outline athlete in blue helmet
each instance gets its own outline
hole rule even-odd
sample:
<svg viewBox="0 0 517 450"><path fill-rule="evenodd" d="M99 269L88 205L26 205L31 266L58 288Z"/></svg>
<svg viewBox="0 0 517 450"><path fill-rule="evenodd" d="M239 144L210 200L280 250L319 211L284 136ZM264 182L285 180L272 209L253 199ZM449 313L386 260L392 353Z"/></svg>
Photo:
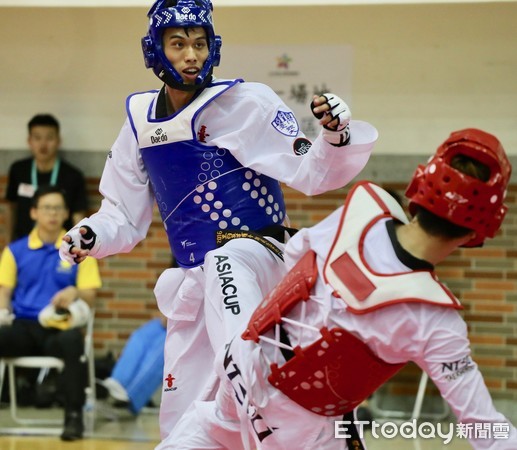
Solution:
<svg viewBox="0 0 517 450"><path fill-rule="evenodd" d="M150 21L148 34L142 38L142 46L146 67L151 68L158 78L175 89L191 92L205 87L212 77L213 67L219 65L220 59L221 37L215 35L213 27L212 12L212 5L210 1L172 1L162 0L155 3L147 14ZM194 83L187 82L175 68L173 64L166 55L167 43L163 41L164 31L173 27L185 28L198 27L203 28L206 34L206 43L208 47L208 55L201 69L196 75Z"/></svg>
<svg viewBox="0 0 517 450"><path fill-rule="evenodd" d="M242 322L247 320L255 306L284 274L282 250L289 226L280 181L310 196L345 186L365 166L377 137L376 128L365 122L351 120L349 109L343 100L331 93L315 97L311 108L323 127L320 134L312 143L301 131L292 110L268 87L264 84L213 78L212 69L219 61L221 39L214 34L211 1L158 0L149 11L149 33L142 39L145 62L164 83L161 89L130 95L127 100L127 119L109 154L100 184L100 191L104 197L100 210L68 232L61 248L61 258L78 264L88 255L98 258L129 251L145 237L152 219L154 201L158 206L172 251L180 267L167 270L160 276L155 289L158 305L168 321L160 426L165 448L165 438L194 399L210 398L216 377L212 368L214 353Z"/></svg>

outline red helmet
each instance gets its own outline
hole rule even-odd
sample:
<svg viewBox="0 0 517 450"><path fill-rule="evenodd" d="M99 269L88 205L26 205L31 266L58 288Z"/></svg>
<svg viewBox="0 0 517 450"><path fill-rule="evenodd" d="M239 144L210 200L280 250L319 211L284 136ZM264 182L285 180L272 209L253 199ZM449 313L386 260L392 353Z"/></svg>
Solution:
<svg viewBox="0 0 517 450"><path fill-rule="evenodd" d="M464 246L469 247L482 245L486 237L493 237L500 227L508 208L503 203L511 173L511 165L500 142L496 137L478 129L465 129L452 133L425 165L419 165L406 191L406 196L409 200L409 212L414 215L417 204L438 216L455 224L476 231L476 237ZM486 182L458 171L450 165L452 158L457 155L464 155L485 164L490 169L490 177Z"/></svg>

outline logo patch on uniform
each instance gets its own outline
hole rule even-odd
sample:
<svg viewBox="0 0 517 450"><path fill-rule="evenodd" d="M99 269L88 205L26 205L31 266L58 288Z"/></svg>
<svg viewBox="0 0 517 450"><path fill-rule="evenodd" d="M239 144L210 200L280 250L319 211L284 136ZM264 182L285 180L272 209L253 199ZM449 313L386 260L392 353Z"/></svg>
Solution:
<svg viewBox="0 0 517 450"><path fill-rule="evenodd" d="M459 360L451 362L442 363L442 373L447 381L453 381L460 377L466 373L474 369L475 367L472 360L470 356L466 356Z"/></svg>
<svg viewBox="0 0 517 450"><path fill-rule="evenodd" d="M169 373L167 377L163 380L165 381L164 392L174 391L178 388L174 386L173 383L175 380L175 378Z"/></svg>
<svg viewBox="0 0 517 450"><path fill-rule="evenodd" d="M207 128L205 125L202 125L199 130L198 133L198 138L199 142L206 143L206 137L210 136L211 135L206 132Z"/></svg>
<svg viewBox="0 0 517 450"><path fill-rule="evenodd" d="M60 259L59 264L57 271L59 273L70 273L72 269L72 265L69 262L61 260Z"/></svg>
<svg viewBox="0 0 517 450"><path fill-rule="evenodd" d="M155 130L155 136L151 135L150 138L152 144L162 143L167 141L168 139L167 134L160 128L159 128Z"/></svg>
<svg viewBox="0 0 517 450"><path fill-rule="evenodd" d="M297 120L292 112L278 111L277 115L271 123L276 130L283 134L287 136L294 137L298 134L299 130L299 126Z"/></svg>
<svg viewBox="0 0 517 450"><path fill-rule="evenodd" d="M303 138L299 138L295 140L293 144L293 148L295 155L300 156L304 155L308 153L312 145L312 143L309 139Z"/></svg>

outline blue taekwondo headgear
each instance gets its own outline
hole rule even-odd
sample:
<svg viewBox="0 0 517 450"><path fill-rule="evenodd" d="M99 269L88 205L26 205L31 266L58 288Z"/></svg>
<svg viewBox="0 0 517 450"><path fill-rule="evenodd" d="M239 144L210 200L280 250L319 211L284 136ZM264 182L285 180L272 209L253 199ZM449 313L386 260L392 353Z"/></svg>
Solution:
<svg viewBox="0 0 517 450"><path fill-rule="evenodd" d="M187 91L193 91L203 88L211 79L214 66L218 65L220 61L220 50L222 42L221 36L216 36L214 32L212 14L213 7L211 0L179 0L175 1L167 0L157 0L147 14L149 18L149 27L148 34L142 38L142 48L146 67L151 68L157 77L172 88ZM208 56L194 84L185 84L181 76L174 68L165 55L162 43L163 30L172 27L201 27L206 30L209 52ZM171 4L174 6L166 6Z"/></svg>

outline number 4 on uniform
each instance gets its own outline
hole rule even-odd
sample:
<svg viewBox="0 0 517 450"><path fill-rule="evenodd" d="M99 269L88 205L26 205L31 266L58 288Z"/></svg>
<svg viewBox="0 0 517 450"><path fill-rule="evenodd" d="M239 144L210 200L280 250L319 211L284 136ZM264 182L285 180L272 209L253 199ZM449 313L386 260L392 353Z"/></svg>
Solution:
<svg viewBox="0 0 517 450"><path fill-rule="evenodd" d="M189 259L191 262L195 262L195 259L193 251L190 255Z"/></svg>

